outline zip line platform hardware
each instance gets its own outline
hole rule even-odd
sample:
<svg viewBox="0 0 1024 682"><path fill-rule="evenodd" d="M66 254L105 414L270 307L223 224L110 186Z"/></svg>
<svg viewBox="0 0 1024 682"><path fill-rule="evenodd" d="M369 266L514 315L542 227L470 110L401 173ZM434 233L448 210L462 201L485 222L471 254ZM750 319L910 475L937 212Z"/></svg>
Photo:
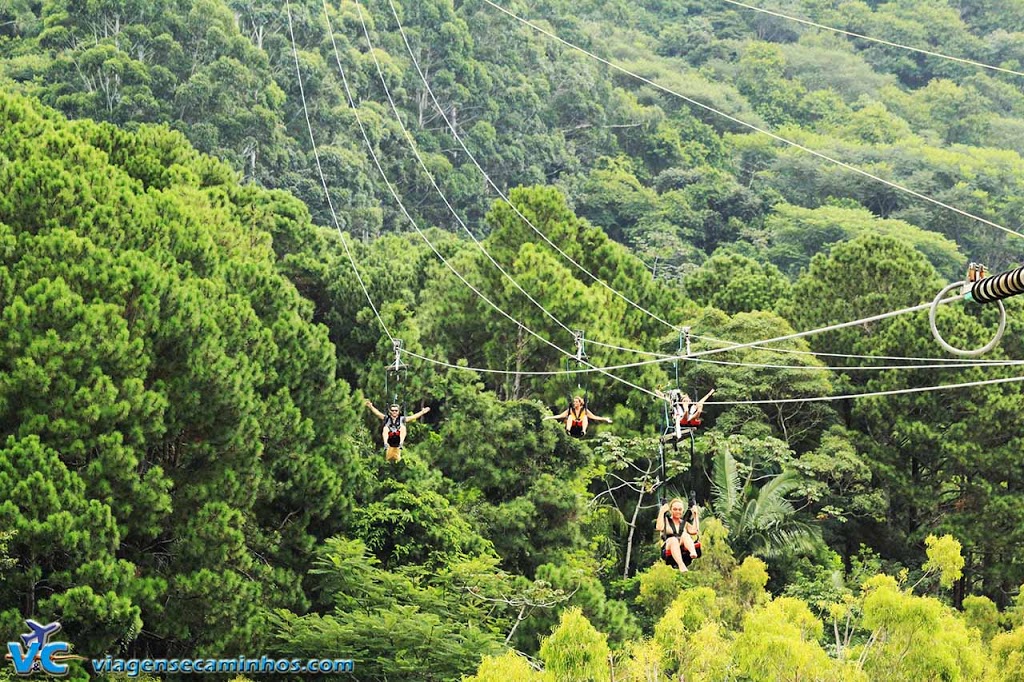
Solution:
<svg viewBox="0 0 1024 682"><path fill-rule="evenodd" d="M385 393L393 404L401 404L400 396L403 380L403 374L407 369L407 365L401 360L402 346L402 340L393 337L394 361L386 367L385 374ZM394 385L394 390L392 393L391 386L392 382Z"/></svg>
<svg viewBox="0 0 1024 682"><path fill-rule="evenodd" d="M683 427L680 432L680 436L677 437L673 429L672 433L667 433L661 437L660 442L668 444L678 443L690 437L694 433L696 429L692 427Z"/></svg>
<svg viewBox="0 0 1024 682"><path fill-rule="evenodd" d="M388 367L388 370L396 373L406 368L406 364L401 361L402 345L402 341L399 339L393 339L394 362Z"/></svg>
<svg viewBox="0 0 1024 682"><path fill-rule="evenodd" d="M963 356L977 356L992 350L1000 341L1005 331L1006 323L1006 314L1002 299L1024 293L1024 266L992 276L985 276L986 270L984 266L972 263L968 270L968 279L950 284L940 291L933 301L929 309L929 323L933 337L946 351ZM941 303L954 301L959 298L981 304L996 302L1000 312L999 325L993 338L981 348L970 350L956 348L943 339L936 325L936 311ZM941 299L948 293L959 288L963 292L961 296L944 301Z"/></svg>
<svg viewBox="0 0 1024 682"><path fill-rule="evenodd" d="M578 364L583 364L587 359L587 355L585 352L585 339L583 330L573 331L574 343L576 347L575 359Z"/></svg>

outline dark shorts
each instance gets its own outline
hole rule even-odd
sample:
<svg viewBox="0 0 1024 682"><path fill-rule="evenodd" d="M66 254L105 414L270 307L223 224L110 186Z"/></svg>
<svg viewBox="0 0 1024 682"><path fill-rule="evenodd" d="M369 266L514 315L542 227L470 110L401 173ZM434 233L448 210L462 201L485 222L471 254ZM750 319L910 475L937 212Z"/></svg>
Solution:
<svg viewBox="0 0 1024 682"><path fill-rule="evenodd" d="M674 568L677 568L676 562L667 546L663 545L662 552L662 557L666 564ZM689 566L694 559L686 552L684 547L680 544L680 548L684 565ZM699 559L702 555L701 545L699 541L695 543L695 550Z"/></svg>
<svg viewBox="0 0 1024 682"><path fill-rule="evenodd" d="M569 430L569 435L579 438L583 436L584 434L582 423L578 422L571 423Z"/></svg>
<svg viewBox="0 0 1024 682"><path fill-rule="evenodd" d="M399 447L401 443L401 439L400 432L389 432L387 439L387 444L392 447Z"/></svg>

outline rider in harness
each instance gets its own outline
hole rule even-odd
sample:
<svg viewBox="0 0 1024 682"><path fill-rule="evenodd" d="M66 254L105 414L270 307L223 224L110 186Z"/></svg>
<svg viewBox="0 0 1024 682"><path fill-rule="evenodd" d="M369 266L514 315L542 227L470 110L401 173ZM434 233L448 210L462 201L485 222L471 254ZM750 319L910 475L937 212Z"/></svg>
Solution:
<svg viewBox="0 0 1024 682"><path fill-rule="evenodd" d="M561 413L544 417L544 420L551 419L564 419L566 430L570 436L578 438L585 436L590 422L601 422L611 424L612 420L608 418L600 417L591 412L586 406L582 396L573 396L571 406Z"/></svg>
<svg viewBox="0 0 1024 682"><path fill-rule="evenodd" d="M711 389L706 395L697 402L693 402L688 395L678 389L671 389L667 395L657 392L658 396L671 402L671 422L674 427L676 441L682 440L683 428L694 429L702 424L701 416L703 411L705 402L715 393L715 389Z"/></svg>
<svg viewBox="0 0 1024 682"><path fill-rule="evenodd" d="M375 416L383 420L382 431L382 439L387 446L398 448L403 446L407 434L406 424L415 421L430 411L430 407L425 407L415 414L408 416L402 415L400 406L396 404L390 404L387 415L381 412L367 399L365 404Z"/></svg>
<svg viewBox="0 0 1024 682"><path fill-rule="evenodd" d="M656 529L660 532L662 543L662 557L666 564L677 568L682 572L687 572L690 564L702 554L699 539L699 508L696 504L695 500L691 500L691 509L684 513L684 502L677 497L660 507Z"/></svg>

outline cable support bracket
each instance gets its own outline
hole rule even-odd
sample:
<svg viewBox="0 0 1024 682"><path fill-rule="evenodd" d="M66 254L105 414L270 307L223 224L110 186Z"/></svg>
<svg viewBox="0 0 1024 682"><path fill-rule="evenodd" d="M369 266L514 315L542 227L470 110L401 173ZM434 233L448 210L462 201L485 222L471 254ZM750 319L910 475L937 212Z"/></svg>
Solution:
<svg viewBox="0 0 1024 682"><path fill-rule="evenodd" d="M1024 293L1024 266L992 276L987 276L987 268L983 265L973 262L968 265L967 279L950 284L942 289L935 298L929 308L929 324L933 336L940 346L951 353L964 356L977 356L992 350L1000 341L1006 329L1006 311L1001 299ZM967 350L954 347L943 338L936 325L937 309L946 293L959 289L963 299L980 304L994 302L998 304L1000 316L998 327L994 337L985 345L977 349Z"/></svg>
<svg viewBox="0 0 1024 682"><path fill-rule="evenodd" d="M575 359L577 363L581 364L587 360L587 356L585 352L585 341L584 332L581 330L573 331L574 343L576 347Z"/></svg>
<svg viewBox="0 0 1024 682"><path fill-rule="evenodd" d="M394 361L388 368L388 370L397 373L406 368L406 364L402 362L401 358L402 348L402 340L395 338L392 340L394 355Z"/></svg>

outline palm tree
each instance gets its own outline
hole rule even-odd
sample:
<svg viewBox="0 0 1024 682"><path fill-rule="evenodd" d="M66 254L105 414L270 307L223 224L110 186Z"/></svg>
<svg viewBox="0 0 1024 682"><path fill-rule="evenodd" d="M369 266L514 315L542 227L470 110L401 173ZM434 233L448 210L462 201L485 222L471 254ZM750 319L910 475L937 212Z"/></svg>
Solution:
<svg viewBox="0 0 1024 682"><path fill-rule="evenodd" d="M773 558L798 552L812 552L819 548L822 542L819 529L799 512L787 497L800 487L800 475L791 469L772 476L766 484L757 489L751 478L741 479L734 459L726 442L720 441L714 461L712 481L713 507L715 514L729 529L729 543L738 558L749 555Z"/></svg>

